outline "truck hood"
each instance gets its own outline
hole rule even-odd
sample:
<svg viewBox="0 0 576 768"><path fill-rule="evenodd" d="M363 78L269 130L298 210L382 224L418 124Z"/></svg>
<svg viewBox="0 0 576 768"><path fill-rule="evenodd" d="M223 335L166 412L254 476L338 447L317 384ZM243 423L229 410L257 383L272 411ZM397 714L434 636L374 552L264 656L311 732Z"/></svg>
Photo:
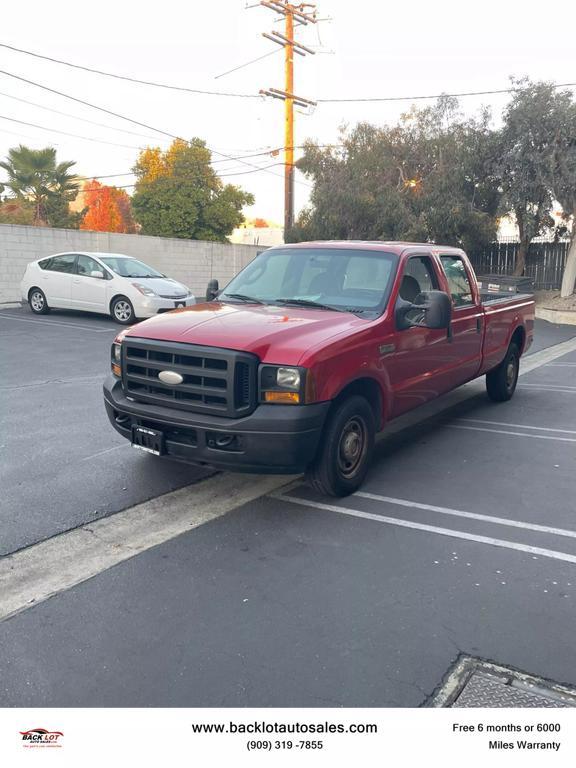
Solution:
<svg viewBox="0 0 576 768"><path fill-rule="evenodd" d="M128 333L129 337L202 345L250 352L257 355L261 361L296 365L306 351L334 336L364 327L368 322L351 313L292 307L250 305L211 302L196 305L162 314L133 326Z"/></svg>

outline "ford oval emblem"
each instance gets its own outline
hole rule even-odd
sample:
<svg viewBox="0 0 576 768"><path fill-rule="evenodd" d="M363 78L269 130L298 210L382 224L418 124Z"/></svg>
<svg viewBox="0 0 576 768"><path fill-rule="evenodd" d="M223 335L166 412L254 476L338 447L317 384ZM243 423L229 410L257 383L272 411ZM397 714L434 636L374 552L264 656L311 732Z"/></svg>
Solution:
<svg viewBox="0 0 576 768"><path fill-rule="evenodd" d="M163 371L159 372L158 377L163 383L173 385L177 385L182 384L184 380L182 375L176 372L168 370Z"/></svg>

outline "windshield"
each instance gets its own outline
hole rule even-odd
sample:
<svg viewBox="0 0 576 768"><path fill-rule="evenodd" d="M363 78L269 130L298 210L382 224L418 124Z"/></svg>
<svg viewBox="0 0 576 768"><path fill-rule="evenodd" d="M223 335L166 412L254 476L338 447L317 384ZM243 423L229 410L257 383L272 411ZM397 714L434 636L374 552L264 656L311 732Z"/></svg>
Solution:
<svg viewBox="0 0 576 768"><path fill-rule="evenodd" d="M138 260L124 257L100 256L100 260L117 274L124 277L151 278L164 277L162 274Z"/></svg>
<svg viewBox="0 0 576 768"><path fill-rule="evenodd" d="M237 301L253 299L260 303L274 304L291 303L314 307L363 313L380 314L385 307L394 274L397 257L387 252L357 248L287 248L264 251L229 283L217 300Z"/></svg>

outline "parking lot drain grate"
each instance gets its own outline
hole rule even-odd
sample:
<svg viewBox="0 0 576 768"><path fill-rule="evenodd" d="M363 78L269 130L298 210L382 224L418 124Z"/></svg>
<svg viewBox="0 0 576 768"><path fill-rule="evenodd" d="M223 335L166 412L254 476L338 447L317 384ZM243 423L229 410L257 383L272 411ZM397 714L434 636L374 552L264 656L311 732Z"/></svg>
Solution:
<svg viewBox="0 0 576 768"><path fill-rule="evenodd" d="M437 707L470 708L486 707L491 708L553 708L576 707L576 690L544 679L502 666L469 657L462 657L449 672L443 684L428 706Z"/></svg>

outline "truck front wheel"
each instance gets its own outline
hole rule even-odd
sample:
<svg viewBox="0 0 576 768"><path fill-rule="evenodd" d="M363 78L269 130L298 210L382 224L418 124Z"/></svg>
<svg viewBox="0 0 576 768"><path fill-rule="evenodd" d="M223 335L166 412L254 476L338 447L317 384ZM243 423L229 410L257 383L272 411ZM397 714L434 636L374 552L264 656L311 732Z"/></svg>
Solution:
<svg viewBox="0 0 576 768"><path fill-rule="evenodd" d="M511 343L504 359L498 367L486 374L486 386L488 395L490 399L496 402L504 402L511 399L516 388L519 371L519 351L518 347L515 343Z"/></svg>
<svg viewBox="0 0 576 768"><path fill-rule="evenodd" d="M337 405L330 416L322 437L317 457L307 472L307 480L316 490L325 495L341 497L354 493L362 485L368 469L374 444L375 434L374 414L366 398L354 395Z"/></svg>

